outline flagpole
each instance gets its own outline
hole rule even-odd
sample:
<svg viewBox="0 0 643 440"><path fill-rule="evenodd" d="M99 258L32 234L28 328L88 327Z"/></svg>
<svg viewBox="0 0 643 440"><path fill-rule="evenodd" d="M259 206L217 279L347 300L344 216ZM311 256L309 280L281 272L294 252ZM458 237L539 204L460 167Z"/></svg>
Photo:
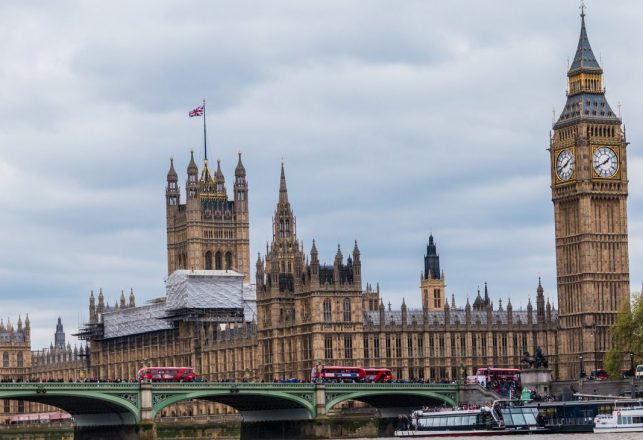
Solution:
<svg viewBox="0 0 643 440"><path fill-rule="evenodd" d="M204 144L204 158L206 162L207 160L207 145L206 126L206 121L205 116L206 110L205 106L206 102L204 98L203 100L203 124Z"/></svg>

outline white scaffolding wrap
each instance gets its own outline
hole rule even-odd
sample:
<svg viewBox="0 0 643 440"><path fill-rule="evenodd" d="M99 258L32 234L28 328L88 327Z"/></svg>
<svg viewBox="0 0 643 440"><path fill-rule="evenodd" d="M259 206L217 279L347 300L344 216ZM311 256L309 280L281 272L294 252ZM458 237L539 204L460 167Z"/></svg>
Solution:
<svg viewBox="0 0 643 440"><path fill-rule="evenodd" d="M243 275L233 271L203 271L179 270L170 275L166 284L166 297L158 298L143 306L129 307L107 311L100 318L103 325L103 338L107 339L171 329L173 325L171 317L182 317L181 313L195 309L201 310L232 309L243 310L243 321L249 322L256 318L256 286L252 284L243 284Z"/></svg>
<svg viewBox="0 0 643 440"><path fill-rule="evenodd" d="M256 302L256 284L243 284L243 290L244 312L244 321L249 322L256 320L256 313L257 309Z"/></svg>
<svg viewBox="0 0 643 440"><path fill-rule="evenodd" d="M171 323L163 319L166 313L166 306L165 301L160 301L152 304L136 307L120 309L112 312L107 312L102 315L102 320L104 327L104 338L106 339L161 330L166 330L172 328Z"/></svg>
<svg viewBox="0 0 643 440"><path fill-rule="evenodd" d="M243 274L233 271L216 270L212 271L198 270L177 270L170 275L166 284L167 299L166 304L167 311L186 309L229 309L236 308L240 309L244 308Z"/></svg>

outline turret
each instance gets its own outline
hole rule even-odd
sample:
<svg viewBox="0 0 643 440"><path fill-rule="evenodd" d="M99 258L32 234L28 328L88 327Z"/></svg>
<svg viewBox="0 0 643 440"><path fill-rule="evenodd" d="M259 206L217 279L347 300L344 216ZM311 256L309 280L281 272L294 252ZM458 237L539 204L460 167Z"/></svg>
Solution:
<svg viewBox="0 0 643 440"><path fill-rule="evenodd" d="M439 259L439 255L437 253L437 249L432 235L431 233L427 247L427 252L424 258L424 279L432 278L433 279L439 279L441 275Z"/></svg>
<svg viewBox="0 0 643 440"><path fill-rule="evenodd" d="M191 156L189 164L187 168L187 181L186 185L187 191L187 196L188 200L196 198L198 190L198 168L194 159L194 152L192 149L190 152Z"/></svg>
<svg viewBox="0 0 643 440"><path fill-rule="evenodd" d="M355 245L353 251L353 277L354 275L353 281L356 285L357 288L361 289L362 282L361 279L361 257L359 249L356 240Z"/></svg>
<svg viewBox="0 0 643 440"><path fill-rule="evenodd" d="M264 263L262 260L260 253L258 253L258 256L256 264L256 281L257 291L259 291L259 288L264 286L265 281L264 276Z"/></svg>
<svg viewBox="0 0 643 440"><path fill-rule="evenodd" d="M98 304L96 310L97 315L101 315L104 313L105 309L104 295L103 294L102 288L100 288L98 298Z"/></svg>
<svg viewBox="0 0 643 440"><path fill-rule="evenodd" d="M167 175L166 199L167 209L177 209L180 202L180 192L178 184L178 176L174 168L173 161L173 157L170 160L170 168Z"/></svg>
<svg viewBox="0 0 643 440"><path fill-rule="evenodd" d="M318 256L318 251L316 247L316 243L314 239L313 240L312 245L310 253L310 282L312 287L315 288L319 286L320 282L320 264Z"/></svg>
<svg viewBox="0 0 643 440"><path fill-rule="evenodd" d="M61 349L62 351L65 347L65 334L63 330L63 326L62 323L61 318L59 315L56 327L55 338L55 347Z"/></svg>
<svg viewBox="0 0 643 440"><path fill-rule="evenodd" d="M25 325L24 333L25 335L25 342L30 342L30 322L28 314L26 314Z"/></svg>
<svg viewBox="0 0 643 440"><path fill-rule="evenodd" d="M446 297L446 286L443 272L441 272L439 258L433 236L431 233L424 258L424 269L421 274L420 285L422 301L422 308L427 311L430 310L436 311L442 309L444 305L448 300Z"/></svg>
<svg viewBox="0 0 643 440"><path fill-rule="evenodd" d="M96 307L94 294L92 289L91 291L89 301L89 317L90 323L95 323L96 321Z"/></svg>
<svg viewBox="0 0 643 440"><path fill-rule="evenodd" d="M407 323L407 307L405 303L405 301L404 297L402 302L401 309L401 316L402 324L404 327Z"/></svg>
<svg viewBox="0 0 643 440"><path fill-rule="evenodd" d="M541 283L541 279L539 276L538 282L536 302L537 306L537 323L542 325L545 321L545 309L544 290Z"/></svg>
<svg viewBox="0 0 643 440"><path fill-rule="evenodd" d="M219 198L223 199L227 199L227 191L225 185L225 178L222 172L220 164L221 160L217 160L217 169L215 173L215 177L214 179L216 186L216 193Z"/></svg>
<svg viewBox="0 0 643 440"><path fill-rule="evenodd" d="M241 154L239 151L238 156L238 162L235 171L234 193L235 211L239 213L248 211L248 187L246 179L246 171L241 158Z"/></svg>
<svg viewBox="0 0 643 440"><path fill-rule="evenodd" d="M341 280L340 277L340 271L343 260L343 256L341 252L340 246L338 243L338 247L334 262L334 266L333 275L334 284L338 286L339 285Z"/></svg>

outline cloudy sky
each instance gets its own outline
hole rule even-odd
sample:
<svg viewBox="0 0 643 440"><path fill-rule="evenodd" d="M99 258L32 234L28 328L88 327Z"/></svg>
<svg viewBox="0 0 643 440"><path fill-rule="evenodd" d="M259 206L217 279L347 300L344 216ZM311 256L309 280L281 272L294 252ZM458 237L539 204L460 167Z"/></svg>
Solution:
<svg viewBox="0 0 643 440"><path fill-rule="evenodd" d="M250 187L252 261L271 237L271 218L278 195L279 163L284 159L290 196L298 222L298 234L308 248L315 237L322 261L332 262L338 243L347 250L356 239L362 251L364 281L380 284L384 300L398 308L403 296L411 307L420 306L419 279L428 234L434 233L450 293L462 305L487 280L494 301L511 297L514 307L525 306L541 274L546 294L556 300L552 203L550 199L548 141L553 109L564 106L568 58L574 56L580 25L578 0L495 1L157 1L43 1L1 2L0 12L0 317L14 321L30 313L34 349L50 345L58 315L62 316L68 336L86 319L89 291L102 288L112 304L123 290L135 289L138 303L163 295L166 272L164 185L171 155L183 182L191 147L202 161L202 127L186 113L207 98L210 157L219 157L230 184L238 150L242 152ZM615 110L621 102L629 140L629 223L632 290L638 290L643 276L643 155L638 147L643 137L642 48L643 4L636 1L589 1L587 22L590 41L605 70L608 100Z"/></svg>

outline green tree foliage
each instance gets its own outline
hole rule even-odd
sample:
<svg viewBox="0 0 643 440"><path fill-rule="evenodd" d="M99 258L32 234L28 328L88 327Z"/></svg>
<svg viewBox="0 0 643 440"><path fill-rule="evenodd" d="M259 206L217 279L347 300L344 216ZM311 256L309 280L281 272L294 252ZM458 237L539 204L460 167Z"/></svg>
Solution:
<svg viewBox="0 0 643 440"><path fill-rule="evenodd" d="M612 342L610 350L607 352L605 360L605 368L611 378L620 378L622 374L622 369L629 369L630 365L630 357L629 353L634 353L634 357L633 362L635 367L639 364L643 364L643 295L637 298L630 310L629 304L625 304L618 316L616 324L610 330L610 335Z"/></svg>

